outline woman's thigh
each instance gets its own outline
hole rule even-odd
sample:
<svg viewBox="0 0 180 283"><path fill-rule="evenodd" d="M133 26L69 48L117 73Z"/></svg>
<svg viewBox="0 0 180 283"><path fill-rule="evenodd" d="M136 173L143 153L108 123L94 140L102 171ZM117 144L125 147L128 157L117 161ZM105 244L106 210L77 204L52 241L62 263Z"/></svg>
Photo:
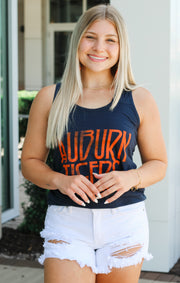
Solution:
<svg viewBox="0 0 180 283"><path fill-rule="evenodd" d="M130 266L123 268L112 268L112 270L110 273L106 274L98 274L96 278L96 283L134 283L138 283L139 281L140 274L141 272L142 264L143 263L132 266Z"/></svg>
<svg viewBox="0 0 180 283"><path fill-rule="evenodd" d="M95 283L95 275L90 268L86 266L82 268L79 265L76 261L64 260L62 260L54 258L48 258L45 260L44 267L44 283L72 283L76 282L77 283Z"/></svg>

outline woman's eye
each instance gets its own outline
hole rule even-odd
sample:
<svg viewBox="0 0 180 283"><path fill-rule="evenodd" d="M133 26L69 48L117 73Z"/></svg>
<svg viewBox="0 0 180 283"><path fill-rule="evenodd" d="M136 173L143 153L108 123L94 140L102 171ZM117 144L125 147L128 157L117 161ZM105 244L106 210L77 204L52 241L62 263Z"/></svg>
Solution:
<svg viewBox="0 0 180 283"><path fill-rule="evenodd" d="M107 39L108 43L109 42L115 43L115 40L111 39Z"/></svg>
<svg viewBox="0 0 180 283"><path fill-rule="evenodd" d="M89 35L85 37L89 39L94 39L94 37Z"/></svg>

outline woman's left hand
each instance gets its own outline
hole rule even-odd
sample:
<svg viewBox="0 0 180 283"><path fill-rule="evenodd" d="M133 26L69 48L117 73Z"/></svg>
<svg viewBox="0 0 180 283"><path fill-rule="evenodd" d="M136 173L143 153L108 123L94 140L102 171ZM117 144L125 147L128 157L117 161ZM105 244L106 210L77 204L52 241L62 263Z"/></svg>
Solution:
<svg viewBox="0 0 180 283"><path fill-rule="evenodd" d="M101 194L101 198L103 198L113 193L115 193L113 196L106 200L105 204L113 202L126 192L129 190L138 183L138 177L135 171L131 170L127 171L112 171L107 173L101 174L93 173L95 178L99 180L94 184L97 188Z"/></svg>

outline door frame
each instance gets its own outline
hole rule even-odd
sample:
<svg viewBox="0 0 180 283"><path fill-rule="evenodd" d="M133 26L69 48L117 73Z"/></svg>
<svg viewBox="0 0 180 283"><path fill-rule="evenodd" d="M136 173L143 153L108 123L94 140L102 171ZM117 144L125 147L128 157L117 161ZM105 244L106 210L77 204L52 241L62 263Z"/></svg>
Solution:
<svg viewBox="0 0 180 283"><path fill-rule="evenodd" d="M18 33L17 19L18 11L17 9L18 5L17 0L8 0L8 87L9 109L9 141L10 139L9 145L9 149L10 155L9 153L10 173L9 171L10 179L10 188L11 208L6 210L7 211L2 212L2 216L1 221L3 223L19 215L19 172L18 149L18 89L18 43L17 45ZM0 192L2 193L2 188L0 188ZM2 186L1 182L0 186ZM2 204L2 197L1 202Z"/></svg>

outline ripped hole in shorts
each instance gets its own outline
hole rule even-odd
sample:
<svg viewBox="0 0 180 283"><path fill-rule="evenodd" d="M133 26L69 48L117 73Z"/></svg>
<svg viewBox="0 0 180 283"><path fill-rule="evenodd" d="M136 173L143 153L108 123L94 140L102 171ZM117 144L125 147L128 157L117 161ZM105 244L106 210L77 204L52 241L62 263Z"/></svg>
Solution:
<svg viewBox="0 0 180 283"><path fill-rule="evenodd" d="M132 246L134 247L129 247L118 250L112 253L112 256L118 258L127 258L132 256L136 254L142 247L142 245L138 244L136 245Z"/></svg>
<svg viewBox="0 0 180 283"><path fill-rule="evenodd" d="M62 240L57 240L53 239L55 240L48 240L49 243L60 244L65 244L63 243L67 244L71 244L67 242Z"/></svg>

